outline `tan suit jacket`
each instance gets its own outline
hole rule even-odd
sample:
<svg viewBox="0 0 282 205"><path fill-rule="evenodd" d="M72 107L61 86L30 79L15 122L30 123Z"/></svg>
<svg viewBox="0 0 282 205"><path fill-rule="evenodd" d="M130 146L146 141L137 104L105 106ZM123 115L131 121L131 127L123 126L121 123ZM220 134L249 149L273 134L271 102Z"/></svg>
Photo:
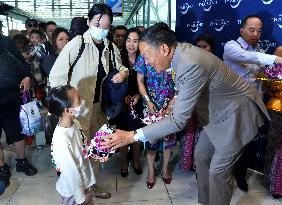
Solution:
<svg viewBox="0 0 282 205"><path fill-rule="evenodd" d="M259 93L257 92L256 88L250 85L241 77L233 71L218 58L212 54L201 49L186 43L178 43L173 58L172 67L176 72L176 87L179 93L171 114L166 118L159 122L143 128L144 134L149 141L157 139L161 137L181 130L185 127L193 112L195 110L198 117L207 134L215 148L215 150L221 154L231 156L239 152L243 146L249 142L256 136L258 129L265 123L266 119L270 119L264 104Z"/></svg>

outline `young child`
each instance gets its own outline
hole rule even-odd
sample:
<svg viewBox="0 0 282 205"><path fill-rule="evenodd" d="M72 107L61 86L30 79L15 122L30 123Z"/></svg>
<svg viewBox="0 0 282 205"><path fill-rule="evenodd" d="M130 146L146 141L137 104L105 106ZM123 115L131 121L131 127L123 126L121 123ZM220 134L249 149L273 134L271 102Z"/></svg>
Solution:
<svg viewBox="0 0 282 205"><path fill-rule="evenodd" d="M29 50L31 57L31 71L33 78L33 79L35 82L35 87L42 86L40 85L44 84L44 79L40 68L41 64L40 63L40 59L37 57L41 55L39 51L41 42L41 33L39 30L33 29L30 34L29 40L30 40Z"/></svg>
<svg viewBox="0 0 282 205"><path fill-rule="evenodd" d="M80 204L87 205L94 204L93 197L94 186L96 182L94 174L94 170L89 160L84 158L82 153L83 147L83 142L85 137L82 131L79 122L74 118L84 116L88 110L85 106L85 102L81 100L77 91L77 90L70 86L65 85L54 88L51 89L47 98L47 105L49 113L56 115L61 118L53 134L51 150L52 161L58 173L59 178L56 184L56 189L63 198L64 202L64 205L73 205Z"/></svg>

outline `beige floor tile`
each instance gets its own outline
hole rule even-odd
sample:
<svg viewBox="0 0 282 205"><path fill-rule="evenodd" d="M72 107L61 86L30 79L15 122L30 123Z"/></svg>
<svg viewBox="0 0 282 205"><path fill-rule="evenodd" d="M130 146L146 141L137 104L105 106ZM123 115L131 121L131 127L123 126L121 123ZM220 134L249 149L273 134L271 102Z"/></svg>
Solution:
<svg viewBox="0 0 282 205"><path fill-rule="evenodd" d="M116 204L121 205L172 205L172 204L169 199L164 199L162 200L148 200L132 201L127 202L113 203L107 203L107 205L118 205ZM96 204L101 204L100 202L96 202Z"/></svg>
<svg viewBox="0 0 282 205"><path fill-rule="evenodd" d="M19 188L11 199L10 202L6 205L59 205L61 202L61 198L57 192L56 193L55 187L56 177L46 177L32 178L28 178L26 177L22 182Z"/></svg>
<svg viewBox="0 0 282 205"><path fill-rule="evenodd" d="M10 180L10 184L6 189L4 193L0 196L0 204L2 205L3 203L3 205L8 203L14 195L15 193L18 189L19 188L22 181L22 179L20 180L16 178L11 178Z"/></svg>
<svg viewBox="0 0 282 205"><path fill-rule="evenodd" d="M198 194L197 187L197 183L196 179L195 172L185 172L178 170L174 170L172 174L172 179L171 184L167 185L166 186L168 191L171 198L190 198L192 197L197 198L197 192Z"/></svg>
<svg viewBox="0 0 282 205"><path fill-rule="evenodd" d="M197 203L197 198L181 198L177 199L172 199L172 204L175 205L199 205L198 201Z"/></svg>
<svg viewBox="0 0 282 205"><path fill-rule="evenodd" d="M239 196L235 196L232 198L231 205L281 205L282 203L282 199L281 201L273 199L272 197L265 193L249 193Z"/></svg>

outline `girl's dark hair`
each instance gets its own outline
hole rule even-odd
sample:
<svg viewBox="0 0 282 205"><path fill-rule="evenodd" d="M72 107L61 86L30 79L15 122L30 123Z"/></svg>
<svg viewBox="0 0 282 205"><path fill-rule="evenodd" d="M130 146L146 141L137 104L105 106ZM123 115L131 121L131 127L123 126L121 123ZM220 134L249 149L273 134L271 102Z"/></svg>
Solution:
<svg viewBox="0 0 282 205"><path fill-rule="evenodd" d="M69 32L65 29L61 27L58 27L53 31L52 36L52 45L54 53L56 53L58 50L56 43L57 38L60 33L63 32L67 34L69 37Z"/></svg>
<svg viewBox="0 0 282 205"><path fill-rule="evenodd" d="M123 47L121 53L122 63L125 67L130 68L129 59L128 52L126 48L126 41L130 33L137 33L139 37L139 41L141 37L141 33L139 29L135 27L136 28L131 28L127 30L125 37L125 39ZM139 48L136 53L136 58L138 57L140 53Z"/></svg>
<svg viewBox="0 0 282 205"><path fill-rule="evenodd" d="M81 17L74 17L71 22L70 31L69 30L70 34L70 40L77 36L78 35L83 35L89 28L87 24L87 18Z"/></svg>
<svg viewBox="0 0 282 205"><path fill-rule="evenodd" d="M70 108L72 104L72 101L69 96L67 92L74 88L68 85L63 85L65 86L61 86L53 88L49 91L46 101L47 108L49 112L52 115L47 115L45 125L45 132L46 142L47 144L51 144L54 131L59 121L60 116L61 116L66 108Z"/></svg>
<svg viewBox="0 0 282 205"><path fill-rule="evenodd" d="M49 92L46 100L48 112L52 115L57 115L55 116L60 117L63 113L66 108L70 108L72 105L72 101L68 93L70 90L74 89L73 87L68 85L64 85L64 86L55 87L50 90Z"/></svg>
<svg viewBox="0 0 282 205"><path fill-rule="evenodd" d="M95 15L99 15L97 14L104 15L108 15L110 18L111 24L113 21L113 14L110 6L107 5L102 3L98 3L100 4L94 4L90 10L88 14L89 21L91 21Z"/></svg>
<svg viewBox="0 0 282 205"><path fill-rule="evenodd" d="M214 53L215 45L213 36L209 33L204 33L200 35L199 35L196 40L196 44L200 41L204 41L208 44L210 45L211 49L211 53Z"/></svg>

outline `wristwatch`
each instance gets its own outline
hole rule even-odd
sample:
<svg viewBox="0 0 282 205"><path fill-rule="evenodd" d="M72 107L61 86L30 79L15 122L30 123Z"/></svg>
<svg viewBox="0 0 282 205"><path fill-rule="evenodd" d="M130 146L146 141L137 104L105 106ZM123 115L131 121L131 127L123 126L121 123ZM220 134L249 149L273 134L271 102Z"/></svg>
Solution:
<svg viewBox="0 0 282 205"><path fill-rule="evenodd" d="M145 95L142 97L145 102L146 103L151 102L151 101L148 95Z"/></svg>

